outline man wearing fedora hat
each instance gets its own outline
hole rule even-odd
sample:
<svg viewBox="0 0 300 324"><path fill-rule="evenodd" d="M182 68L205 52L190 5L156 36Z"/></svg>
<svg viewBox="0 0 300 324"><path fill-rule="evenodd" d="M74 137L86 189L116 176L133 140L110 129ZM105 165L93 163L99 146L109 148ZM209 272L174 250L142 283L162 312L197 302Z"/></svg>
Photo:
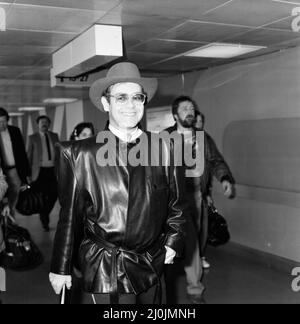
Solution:
<svg viewBox="0 0 300 324"><path fill-rule="evenodd" d="M90 98L97 108L108 113L109 122L105 130L94 137L73 143L59 143L57 170L59 181L59 197L61 205L61 211L54 242L53 253L49 278L55 292L59 294L64 286L71 289L71 271L73 264L80 268L83 278L84 303L162 303L164 264L170 264L182 248L183 240L184 213L186 204L183 199L184 171L180 166L172 165L170 155L165 154L163 158L166 163L154 166L150 162L146 165L131 164L128 157L144 138L148 144L140 146L151 155L151 142L152 134L142 131L138 126L144 114L144 104L152 99L157 89L157 80L152 78L142 78L135 63L122 62L112 66L105 77L94 82L90 89ZM100 154L104 148L108 148L108 155L114 155L116 164L105 164L105 156ZM162 144L157 153L161 156L166 147ZM114 140L112 145L108 146L104 138ZM124 156L129 163L124 163Z"/></svg>

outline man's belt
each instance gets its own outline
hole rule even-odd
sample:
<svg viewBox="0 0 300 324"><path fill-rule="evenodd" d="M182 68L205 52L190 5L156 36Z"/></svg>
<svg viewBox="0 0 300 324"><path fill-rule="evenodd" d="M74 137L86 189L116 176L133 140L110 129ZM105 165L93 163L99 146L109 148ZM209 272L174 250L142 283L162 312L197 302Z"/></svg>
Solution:
<svg viewBox="0 0 300 324"><path fill-rule="evenodd" d="M3 169L8 170L15 169L16 168L15 164L14 166L5 166L5 168Z"/></svg>
<svg viewBox="0 0 300 324"><path fill-rule="evenodd" d="M123 252L127 254L141 257L153 272L156 276L158 281L157 288L154 298L154 302L156 299L158 294L159 299L159 303L161 303L162 296L161 287L161 282L160 277L151 262L152 260L151 255L153 252L153 248L153 247L143 253L139 253L135 251L125 249L105 240L98 236L94 233L88 230L87 230L85 234L88 239L95 243L100 247L110 252L112 257L112 266L110 278L111 285L110 300L110 304L119 304L119 298L117 280L117 258L118 254ZM152 253L149 256L148 252L151 250ZM157 252L158 250L158 245L156 242L155 246L157 246Z"/></svg>

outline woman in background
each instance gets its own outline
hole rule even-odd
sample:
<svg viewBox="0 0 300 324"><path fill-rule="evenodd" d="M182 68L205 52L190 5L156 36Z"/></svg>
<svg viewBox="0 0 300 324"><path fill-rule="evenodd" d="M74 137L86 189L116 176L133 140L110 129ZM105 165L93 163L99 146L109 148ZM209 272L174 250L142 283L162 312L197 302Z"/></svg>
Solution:
<svg viewBox="0 0 300 324"><path fill-rule="evenodd" d="M70 137L71 142L72 141L77 140L81 140L95 135L93 134L95 133L93 124L89 122L80 122L82 123L77 124L74 129Z"/></svg>

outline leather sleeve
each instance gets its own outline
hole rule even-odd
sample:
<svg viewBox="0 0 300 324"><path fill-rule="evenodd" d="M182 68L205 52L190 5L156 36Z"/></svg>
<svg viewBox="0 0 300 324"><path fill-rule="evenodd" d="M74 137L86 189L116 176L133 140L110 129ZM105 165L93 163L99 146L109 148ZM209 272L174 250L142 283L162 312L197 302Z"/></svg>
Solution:
<svg viewBox="0 0 300 324"><path fill-rule="evenodd" d="M216 177L219 182L222 182L223 180L227 180L234 185L235 181L231 172L221 153L219 151L213 139L206 133L205 132L206 149L205 147L206 153L206 158L209 164L210 171L212 175Z"/></svg>
<svg viewBox="0 0 300 324"><path fill-rule="evenodd" d="M188 206L185 193L185 170L183 166L179 166L175 163L169 167L169 185L170 193L169 197L167 225L168 227L166 241L166 245L170 247L177 252L177 256L179 256L184 247L185 233L185 227L186 219L188 211ZM174 154L174 151L172 150L171 154Z"/></svg>
<svg viewBox="0 0 300 324"><path fill-rule="evenodd" d="M51 265L51 272L58 274L67 275L71 274L72 268L72 259L74 244L75 223L76 223L75 217L78 198L78 190L77 181L74 172L74 168L72 154L72 149L65 144L58 143L56 146L56 171L58 183L58 196L61 208L54 241Z"/></svg>

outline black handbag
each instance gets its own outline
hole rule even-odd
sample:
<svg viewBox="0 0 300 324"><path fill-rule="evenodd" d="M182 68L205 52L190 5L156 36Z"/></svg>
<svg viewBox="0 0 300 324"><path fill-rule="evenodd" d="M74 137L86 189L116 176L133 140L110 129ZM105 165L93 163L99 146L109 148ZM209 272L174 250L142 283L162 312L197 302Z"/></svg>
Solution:
<svg viewBox="0 0 300 324"><path fill-rule="evenodd" d="M3 228L5 243L5 250L1 255L1 259L0 261L4 268L8 268L13 270L20 271L30 270L35 268L41 264L44 260L42 253L32 239L30 234L28 230L22 227L17 225L12 217L10 216L5 217Z"/></svg>
<svg viewBox="0 0 300 324"><path fill-rule="evenodd" d="M216 247L220 245L225 244L230 240L230 234L228 229L228 225L226 220L223 216L219 214L217 209L212 205L211 204L208 208L208 244Z"/></svg>
<svg viewBox="0 0 300 324"><path fill-rule="evenodd" d="M44 193L33 183L34 184L28 185L21 190L19 194L18 201L16 207L17 210L20 214L29 216L34 214L41 213L45 210L49 204L49 196Z"/></svg>

